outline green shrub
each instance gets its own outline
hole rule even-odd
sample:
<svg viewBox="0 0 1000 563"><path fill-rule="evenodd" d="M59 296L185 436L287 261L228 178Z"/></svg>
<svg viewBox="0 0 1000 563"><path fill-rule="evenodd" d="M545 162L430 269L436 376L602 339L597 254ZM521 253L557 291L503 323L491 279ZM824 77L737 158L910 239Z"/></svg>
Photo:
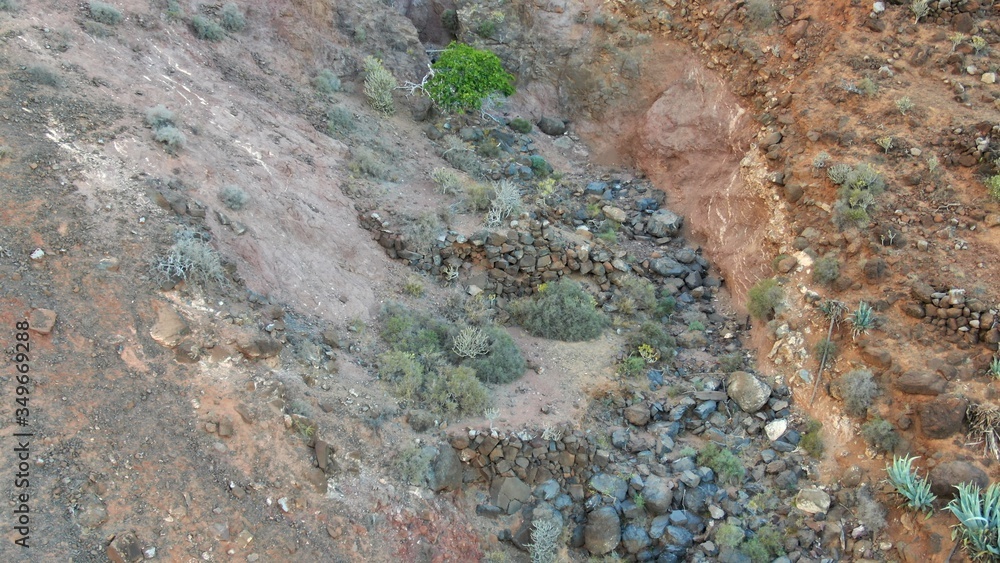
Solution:
<svg viewBox="0 0 1000 563"><path fill-rule="evenodd" d="M190 21L196 37L203 40L214 41L221 41L225 36L225 32L219 24L201 15L195 15Z"/></svg>
<svg viewBox="0 0 1000 563"><path fill-rule="evenodd" d="M164 144L169 153L174 154L180 149L184 147L186 143L186 137L179 129L173 126L166 126L154 130L154 140Z"/></svg>
<svg viewBox="0 0 1000 563"><path fill-rule="evenodd" d="M379 113L384 116L392 115L395 111L393 90L399 85L393 75L385 68L380 60L369 55L364 60L365 79L364 92L370 106Z"/></svg>
<svg viewBox="0 0 1000 563"><path fill-rule="evenodd" d="M733 452L728 449L723 449L714 443L709 442L699 453L697 457L697 461L699 465L711 468L716 474L720 483L729 484L735 484L740 482L744 478L746 470L741 460Z"/></svg>
<svg viewBox="0 0 1000 563"><path fill-rule="evenodd" d="M990 196L995 200L1000 201L1000 174L995 174L986 179L985 184L988 190Z"/></svg>
<svg viewBox="0 0 1000 563"><path fill-rule="evenodd" d="M766 525L758 529L754 537L746 541L740 549L740 551L751 559L752 563L769 563L785 553L783 548L784 538L780 531L772 525Z"/></svg>
<svg viewBox="0 0 1000 563"><path fill-rule="evenodd" d="M441 107L449 111L468 110L479 110L487 97L496 92L508 96L514 93L513 81L514 77L504 70L500 60L495 54L466 45L453 42L440 54L438 59L432 66L434 74L427 82L426 89L430 98Z"/></svg>
<svg viewBox="0 0 1000 563"><path fill-rule="evenodd" d="M382 354L379 358L379 374L381 378L394 384L396 393L401 397L433 412L449 415L468 415L481 413L488 403L488 393L476 377L474 370L468 366L438 365L428 368L412 353L395 350Z"/></svg>
<svg viewBox="0 0 1000 563"><path fill-rule="evenodd" d="M148 109L146 112L145 117L146 123L155 130L163 127L175 125L174 118L174 113L161 104Z"/></svg>
<svg viewBox="0 0 1000 563"><path fill-rule="evenodd" d="M482 382L499 384L508 383L521 377L525 370L525 361L517 345L507 331L500 327L488 325L483 330L489 342L489 352L484 355L464 360L463 364L475 370L475 374Z"/></svg>
<svg viewBox="0 0 1000 563"><path fill-rule="evenodd" d="M901 440L895 429L891 423L881 418L876 418L861 426L862 435L869 444L881 451L890 452L894 450L899 444Z"/></svg>
<svg viewBox="0 0 1000 563"><path fill-rule="evenodd" d="M758 281L748 292L748 310L751 316L760 320L765 320L773 316L775 310L781 303L785 296L784 291L775 279L769 278Z"/></svg>
<svg viewBox="0 0 1000 563"><path fill-rule="evenodd" d="M635 377L640 375L646 371L646 362L642 357L630 355L622 360L617 369L618 374L627 378Z"/></svg>
<svg viewBox="0 0 1000 563"><path fill-rule="evenodd" d="M814 265L812 275L813 281L822 285L830 285L840 276L840 261L834 256L828 255L818 260Z"/></svg>
<svg viewBox="0 0 1000 563"><path fill-rule="evenodd" d="M167 254L156 259L153 266L154 275L160 283L181 280L205 288L212 286L222 286L226 285L225 271L219 254L208 244L191 231L182 231L177 234L175 243L171 247Z"/></svg>
<svg viewBox="0 0 1000 563"><path fill-rule="evenodd" d="M724 373L729 374L735 371L743 370L744 365L744 358L742 354L738 352L734 352L732 353L726 354L717 358L719 362L719 370Z"/></svg>
<svg viewBox="0 0 1000 563"><path fill-rule="evenodd" d="M113 26L119 24L123 19L123 15L118 9L111 5L95 0L89 1L89 12L91 19L104 24Z"/></svg>
<svg viewBox="0 0 1000 563"><path fill-rule="evenodd" d="M844 402L846 412L854 417L865 417L875 398L879 393L878 387L870 370L861 369L850 371L839 379L836 383L840 395Z"/></svg>
<svg viewBox="0 0 1000 563"><path fill-rule="evenodd" d="M663 295L657 302L655 311L658 318L669 317L676 309L676 301L672 295Z"/></svg>
<svg viewBox="0 0 1000 563"><path fill-rule="evenodd" d="M221 25L225 30L233 33L242 31L246 26L245 16L239 7L234 3L230 2L225 4L220 12Z"/></svg>
<svg viewBox="0 0 1000 563"><path fill-rule="evenodd" d="M328 69L322 69L313 80L313 85L316 89L318 91L325 94L329 94L340 91L342 87L341 82L338 76Z"/></svg>
<svg viewBox="0 0 1000 563"><path fill-rule="evenodd" d="M485 184L478 182L473 182L465 187L465 204L471 211L480 212L486 211L490 208L492 200L491 195L492 191L490 187Z"/></svg>
<svg viewBox="0 0 1000 563"><path fill-rule="evenodd" d="M821 431L822 427L822 423L811 418L807 423L801 438L799 445L805 451L813 458L818 459L822 457L825 447L822 437Z"/></svg>
<svg viewBox="0 0 1000 563"><path fill-rule="evenodd" d="M535 175L541 178L546 177L553 172L552 166L542 157L538 155L532 155L530 158L530 168Z"/></svg>
<svg viewBox="0 0 1000 563"><path fill-rule="evenodd" d="M18 11L19 7L18 3L14 0L0 0L0 11L4 11L11 12Z"/></svg>
<svg viewBox="0 0 1000 563"><path fill-rule="evenodd" d="M532 132L533 128L532 123L526 119L518 117L511 120L508 125L511 129L519 133L528 134Z"/></svg>
<svg viewBox="0 0 1000 563"><path fill-rule="evenodd" d="M400 452L395 462L395 467L396 473L406 483L417 486L423 486L426 484L427 476L430 470L430 466L435 456L434 448L429 447L412 446Z"/></svg>
<svg viewBox="0 0 1000 563"><path fill-rule="evenodd" d="M235 211L241 210L249 200L249 197L243 189L237 186L229 185L222 188L218 195L221 202L229 209Z"/></svg>
<svg viewBox="0 0 1000 563"><path fill-rule="evenodd" d="M817 359L821 361L825 356L827 362L833 361L831 360L837 356L838 350L837 343L825 337L815 343L814 354Z"/></svg>
<svg viewBox="0 0 1000 563"><path fill-rule="evenodd" d="M463 189L463 183L458 174L447 168L440 167L434 169L431 173L431 178L437 187L440 193L446 195L456 195L462 193Z"/></svg>
<svg viewBox="0 0 1000 563"><path fill-rule="evenodd" d="M622 292L633 300L638 310L653 310L657 306L656 291L655 285L645 277L629 274L622 277L619 282Z"/></svg>
<svg viewBox="0 0 1000 563"><path fill-rule="evenodd" d="M744 541L746 534L742 528L732 523L723 523L716 530L714 541L721 547L726 547L731 549L735 549Z"/></svg>
<svg viewBox="0 0 1000 563"><path fill-rule="evenodd" d="M852 339L868 333L875 326L876 318L872 307L863 301L860 302L857 310L849 316L852 333Z"/></svg>
<svg viewBox="0 0 1000 563"><path fill-rule="evenodd" d="M591 340L597 337L608 323L607 317L596 308L596 302L579 284L564 279L544 286L534 298L521 300L512 305L512 316L532 335L556 340L571 341Z"/></svg>
<svg viewBox="0 0 1000 563"><path fill-rule="evenodd" d="M665 329L660 323L650 321L646 321L641 324L638 329L631 332L626 336L626 342L630 350L635 351L641 346L645 344L651 346L659 353L661 358L666 359L673 357L676 346L676 340Z"/></svg>
<svg viewBox="0 0 1000 563"><path fill-rule="evenodd" d="M953 536L960 538L964 551L975 561L1000 561L1000 484L993 483L981 494L977 484L963 483L958 486L958 494L945 508L959 520L959 524L954 527Z"/></svg>
<svg viewBox="0 0 1000 563"><path fill-rule="evenodd" d="M917 458L906 455L902 457L893 456L893 461L891 465L887 465L886 469L890 480L898 493L906 499L904 506L916 511L921 511L929 513L933 510L932 504L936 497L931 491L930 483L924 478L920 478L916 470L912 468L912 462Z"/></svg>

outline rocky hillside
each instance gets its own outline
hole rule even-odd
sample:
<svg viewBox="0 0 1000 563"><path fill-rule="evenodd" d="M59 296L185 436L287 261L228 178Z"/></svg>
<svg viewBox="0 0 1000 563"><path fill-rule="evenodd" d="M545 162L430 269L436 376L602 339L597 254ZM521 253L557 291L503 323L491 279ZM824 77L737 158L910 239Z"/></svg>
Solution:
<svg viewBox="0 0 1000 563"><path fill-rule="evenodd" d="M8 500L3 560L490 561L835 561L996 560L990 532L955 526L957 485L995 483L1000 286L996 280L1000 203L1000 90L996 89L997 8L972 0L910 3L726 2L331 2L299 0L216 3L163 0L65 3L0 0L0 170L5 188L0 233L0 315L11 370L3 374L2 430L12 449L0 472ZM480 107L450 108L429 84L456 40L509 72L514 95L487 97Z"/></svg>

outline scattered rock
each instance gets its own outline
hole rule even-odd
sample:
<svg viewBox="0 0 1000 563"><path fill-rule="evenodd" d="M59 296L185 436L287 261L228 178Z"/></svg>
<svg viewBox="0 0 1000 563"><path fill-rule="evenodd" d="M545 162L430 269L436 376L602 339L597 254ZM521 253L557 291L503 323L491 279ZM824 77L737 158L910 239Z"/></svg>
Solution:
<svg viewBox="0 0 1000 563"><path fill-rule="evenodd" d="M494 479L491 489L491 495L493 504L506 512L511 513L511 505L514 504L514 511L520 508L521 505L528 500L531 494L531 488L517 477L507 477L503 478Z"/></svg>
<svg viewBox="0 0 1000 563"><path fill-rule="evenodd" d="M45 335L50 334L54 327L57 316L56 312L49 309L39 308L31 311L29 315L29 325L31 330L39 334Z"/></svg>
<svg viewBox="0 0 1000 563"><path fill-rule="evenodd" d="M463 472L463 465L456 452L453 448L442 445L439 449L439 452L432 462L428 482L430 488L436 492L447 490L456 490L460 488L462 484Z"/></svg>
<svg viewBox="0 0 1000 563"><path fill-rule="evenodd" d="M96 528L103 524L107 520L108 514L104 502L96 495L92 493L88 493L81 499L76 513L77 521L82 527L91 529Z"/></svg>
<svg viewBox="0 0 1000 563"><path fill-rule="evenodd" d="M161 302L154 302L154 306L157 314L157 320L151 330L150 335L156 342L162 346L169 348L174 348L180 343L183 337L190 332L186 324L183 320L171 306Z"/></svg>
<svg viewBox="0 0 1000 563"><path fill-rule="evenodd" d="M624 415L627 421L632 424L638 426L644 426L650 421L650 412L648 407L641 403L639 404L631 405L624 410Z"/></svg>
<svg viewBox="0 0 1000 563"><path fill-rule="evenodd" d="M651 236L659 238L677 235L683 224L683 217L666 209L658 209L649 218L646 225L646 233Z"/></svg>
<svg viewBox="0 0 1000 563"><path fill-rule="evenodd" d="M642 494L647 510L653 514L664 514L670 510L673 497L673 490L675 486L673 482L665 478L656 476L651 476L646 479L642 490Z"/></svg>

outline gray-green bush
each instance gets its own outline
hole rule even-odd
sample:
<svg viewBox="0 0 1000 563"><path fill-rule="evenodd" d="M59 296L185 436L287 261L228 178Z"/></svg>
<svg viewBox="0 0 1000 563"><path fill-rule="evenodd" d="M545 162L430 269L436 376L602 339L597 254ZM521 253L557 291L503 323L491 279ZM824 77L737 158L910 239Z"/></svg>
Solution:
<svg viewBox="0 0 1000 563"><path fill-rule="evenodd" d="M240 8L234 3L230 2L225 4L220 12L220 19L221 25L225 30L233 33L242 31L246 26L245 16Z"/></svg>
<svg viewBox="0 0 1000 563"><path fill-rule="evenodd" d="M174 113L161 104L159 104L146 110L145 117L146 123L154 129L158 129L162 127L171 126L175 125L174 118Z"/></svg>
<svg viewBox="0 0 1000 563"><path fill-rule="evenodd" d="M89 1L89 12L91 19L101 23L114 26L123 21L123 14L116 8L109 4L95 0Z"/></svg>
<svg viewBox="0 0 1000 563"><path fill-rule="evenodd" d="M840 262L835 256L829 255L820 259L814 264L812 276L814 282L824 285L830 285L840 276Z"/></svg>
<svg viewBox="0 0 1000 563"><path fill-rule="evenodd" d="M180 231L176 237L176 241L171 247L167 254L156 259L153 266L154 273L160 282L175 281L181 280L204 288L226 285L225 271L219 254L206 242L195 233L190 231Z"/></svg>
<svg viewBox="0 0 1000 563"><path fill-rule="evenodd" d="M184 147L186 143L186 137L179 129L173 126L166 126L154 130L154 139L163 144L169 153L174 154L180 149Z"/></svg>
<svg viewBox="0 0 1000 563"><path fill-rule="evenodd" d="M249 200L249 196L242 188L233 185L229 185L222 188L219 192L218 196L221 202L230 210L237 211L241 210Z"/></svg>
<svg viewBox="0 0 1000 563"><path fill-rule="evenodd" d="M519 300L512 304L511 313L520 325L532 335L556 340L571 341L591 340L597 337L608 323L607 317L596 308L596 302L579 284L569 280L564 279L544 286L534 298Z"/></svg>
<svg viewBox="0 0 1000 563"><path fill-rule="evenodd" d="M861 426L862 435L868 443L880 451L891 452L898 446L901 440L893 425L888 421L881 418L876 418Z"/></svg>
<svg viewBox="0 0 1000 563"><path fill-rule="evenodd" d="M338 76L328 69L321 69L313 81L313 84L317 91L328 94L340 91L342 87L341 81Z"/></svg>
<svg viewBox="0 0 1000 563"><path fill-rule="evenodd" d="M192 17L191 24L196 37L203 40L214 41L221 41L225 36L225 31L218 23L206 17L199 14Z"/></svg>
<svg viewBox="0 0 1000 563"><path fill-rule="evenodd" d="M866 369L860 369L851 371L841 377L836 383L840 395L844 402L846 412L853 416L862 417L866 415L874 400L880 393L871 371Z"/></svg>
<svg viewBox="0 0 1000 563"><path fill-rule="evenodd" d="M758 281L748 292L748 310L752 317L762 320L765 320L771 317L784 298L784 291L775 279L769 278Z"/></svg>

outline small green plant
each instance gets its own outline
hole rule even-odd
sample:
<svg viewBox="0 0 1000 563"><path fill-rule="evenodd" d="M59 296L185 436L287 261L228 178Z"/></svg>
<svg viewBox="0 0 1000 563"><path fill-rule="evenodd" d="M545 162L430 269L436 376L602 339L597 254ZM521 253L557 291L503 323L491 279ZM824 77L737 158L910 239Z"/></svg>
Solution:
<svg viewBox="0 0 1000 563"><path fill-rule="evenodd" d="M889 478L898 493L907 500L903 504L911 510L925 512L929 517L933 509L932 504L936 497L931 491L930 483L924 478L920 478L916 470L912 468L912 462L917 458L906 455L902 457L893 456L892 464L886 467Z"/></svg>
<svg viewBox="0 0 1000 563"><path fill-rule="evenodd" d="M558 541L562 534L562 531L556 520L552 518L542 518L534 520L531 535L532 542L529 546L529 552L532 563L556 563L557 559L557 555Z"/></svg>
<svg viewBox="0 0 1000 563"><path fill-rule="evenodd" d="M339 92L342 87L341 82L338 76L328 69L321 69L313 80L313 84L317 91L321 93L328 94Z"/></svg>
<svg viewBox="0 0 1000 563"><path fill-rule="evenodd" d="M119 24L123 19L123 14L116 8L109 4L95 0L89 1L89 10L90 18L100 23L113 26Z"/></svg>
<svg viewBox="0 0 1000 563"><path fill-rule="evenodd" d="M645 507L645 500L642 494L638 492L633 494L632 499L633 503L639 510L643 510Z"/></svg>
<svg viewBox="0 0 1000 563"><path fill-rule="evenodd" d="M731 450L722 448L711 442L698 453L697 460L698 464L710 468L716 473L721 483L735 484L741 482L747 472L741 460Z"/></svg>
<svg viewBox="0 0 1000 563"><path fill-rule="evenodd" d="M18 3L14 0L0 0L0 11L4 11L11 12L17 11L19 7Z"/></svg>
<svg viewBox="0 0 1000 563"><path fill-rule="evenodd" d="M821 431L823 424L814 419L809 419L802 435L799 445L803 450L816 460L822 457L825 447L822 437Z"/></svg>
<svg viewBox="0 0 1000 563"><path fill-rule="evenodd" d="M638 329L629 333L626 338L626 342L629 348L637 351L642 356L647 347L652 350L645 355L649 357L668 358L673 357L676 344L674 337L669 334L660 323L649 321L641 323Z"/></svg>
<svg viewBox="0 0 1000 563"><path fill-rule="evenodd" d="M676 309L676 301L672 295L663 295L657 302L655 310L656 316L659 318L670 317Z"/></svg>
<svg viewBox="0 0 1000 563"><path fill-rule="evenodd" d="M874 97L878 95L879 91L879 87L877 83L870 78L866 77L857 82L855 89L859 92L868 97Z"/></svg>
<svg viewBox="0 0 1000 563"><path fill-rule="evenodd" d="M435 456L434 449L429 447L422 448L418 446L414 445L400 452L395 462L396 473L404 481L412 485L423 486L426 482L427 476L430 470L431 463Z"/></svg>
<svg viewBox="0 0 1000 563"><path fill-rule="evenodd" d="M510 97L514 92L514 77L503 69L500 59L493 53L466 45L453 42L440 54L438 59L432 66L432 75L426 82L425 88L430 98L447 111L472 110L479 110L487 97L497 92Z"/></svg>
<svg viewBox="0 0 1000 563"><path fill-rule="evenodd" d="M475 358L487 354L490 348L490 343L487 334L481 329L477 327L466 327L453 337L452 346L452 351L458 356L464 358Z"/></svg>
<svg viewBox="0 0 1000 563"><path fill-rule="evenodd" d="M968 38L964 33L956 31L948 36L948 38L952 45L951 52L954 53L958 46Z"/></svg>
<svg viewBox="0 0 1000 563"><path fill-rule="evenodd" d="M639 357L643 359L646 364L654 364L661 359L661 354L657 349L650 345L644 343L639 346L637 350Z"/></svg>
<svg viewBox="0 0 1000 563"><path fill-rule="evenodd" d="M883 148L886 154L894 147L894 141L892 136L883 136L876 139L876 144Z"/></svg>
<svg viewBox="0 0 1000 563"><path fill-rule="evenodd" d="M40 84L56 88L62 86L62 81L56 73L46 67L37 65L32 65L25 68L25 73L28 80L33 83Z"/></svg>
<svg viewBox="0 0 1000 563"><path fill-rule="evenodd" d="M364 60L365 79L364 86L364 93L371 107L384 116L392 115L395 111L393 96L393 90L399 86L394 76L385 68L380 60L369 55Z"/></svg>
<svg viewBox="0 0 1000 563"><path fill-rule="evenodd" d="M146 123L155 130L163 127L175 125L174 120L174 113L161 104L160 104L147 110L145 116Z"/></svg>
<svg viewBox="0 0 1000 563"><path fill-rule="evenodd" d="M231 2L224 4L220 12L220 18L221 26L227 31L235 33L243 30L246 26L246 22L245 17L241 9L234 3Z"/></svg>
<svg viewBox="0 0 1000 563"><path fill-rule="evenodd" d="M778 529L772 525L765 525L758 529L755 536L745 541L740 550L745 555L750 558L752 563L769 563L785 553L783 546L784 537Z"/></svg>
<svg viewBox="0 0 1000 563"><path fill-rule="evenodd" d="M960 522L953 527L952 539L960 539L965 552L975 561L989 561L994 562L1000 560L1000 483L991 483L983 493L977 485L969 483L962 483L957 486L959 494L944 508L955 516Z"/></svg>
<svg viewBox="0 0 1000 563"><path fill-rule="evenodd" d="M221 26L214 21L199 14L192 17L191 23L195 36L199 39L218 42L225 38L225 32Z"/></svg>
<svg viewBox="0 0 1000 563"><path fill-rule="evenodd" d="M462 192L462 181L458 174L447 168L440 167L434 169L431 174L431 178L438 188L439 193L446 195L456 195Z"/></svg>
<svg viewBox="0 0 1000 563"><path fill-rule="evenodd" d="M511 314L531 335L566 341L591 340L599 336L608 321L607 317L597 309L595 300L578 284L569 280L562 279L548 285L546 289L533 298L518 301L513 304Z"/></svg>
<svg viewBox="0 0 1000 563"><path fill-rule="evenodd" d="M423 283L420 277L416 275L411 275L407 277L402 288L403 293L412 297L419 297L423 295L425 290Z"/></svg>
<svg viewBox="0 0 1000 563"><path fill-rule="evenodd" d="M247 193L240 187L232 185L227 185L220 190L218 196L220 201L229 209L235 211L241 210L249 200Z"/></svg>
<svg viewBox="0 0 1000 563"><path fill-rule="evenodd" d="M995 174L986 179L985 184L991 197L995 200L1000 201L1000 174Z"/></svg>
<svg viewBox="0 0 1000 563"><path fill-rule="evenodd" d="M939 161L937 157L932 156L926 160L928 170L931 174L935 174L939 168Z"/></svg>
<svg viewBox="0 0 1000 563"><path fill-rule="evenodd" d="M540 178L544 178L553 172L552 166L542 157L538 155L532 155L529 157L530 163L530 168L535 175Z"/></svg>
<svg viewBox="0 0 1000 563"><path fill-rule="evenodd" d="M511 129L519 133L528 134L532 132L533 128L532 123L526 119L518 117L511 120L508 125Z"/></svg>
<svg viewBox="0 0 1000 563"><path fill-rule="evenodd" d="M171 246L167 255L156 258L153 268L154 272L161 282L176 281L182 280L206 288L212 286L226 286L225 270L219 254L206 242L200 238L192 231L180 231L176 236L176 242Z"/></svg>
<svg viewBox="0 0 1000 563"><path fill-rule="evenodd" d="M748 302L747 307L750 315L759 320L766 320L773 316L777 307L781 304L785 296L784 291L775 279L769 278L758 281L748 292Z"/></svg>
<svg viewBox="0 0 1000 563"><path fill-rule="evenodd" d="M849 320L851 327L852 335L852 339L856 339L859 336L867 334L875 326L876 318L873 310L866 302L860 302L857 310L849 316Z"/></svg>
<svg viewBox="0 0 1000 563"><path fill-rule="evenodd" d="M719 371L728 374L743 369L744 365L744 359L741 353L737 352L734 352L718 357L719 365Z"/></svg>
<svg viewBox="0 0 1000 563"><path fill-rule="evenodd" d="M307 441L314 437L316 429L315 426L309 424L300 419L293 420L293 428L303 439Z"/></svg>
<svg viewBox="0 0 1000 563"><path fill-rule="evenodd" d="M716 529L714 541L721 547L726 547L732 549L736 548L743 543L746 535L742 528L734 524L726 522L722 524Z"/></svg>
<svg viewBox="0 0 1000 563"><path fill-rule="evenodd" d="M987 41L982 37L977 35L972 37L970 41L976 55L981 55L985 54L988 50L989 46Z"/></svg>
<svg viewBox="0 0 1000 563"><path fill-rule="evenodd" d="M619 375L626 378L630 378L638 376L645 372L646 368L646 362L642 357L630 355L622 360L617 369Z"/></svg>
<svg viewBox="0 0 1000 563"><path fill-rule="evenodd" d="M828 286L838 279L840 274L840 262L835 255L827 255L815 262L812 274L813 281L822 285Z"/></svg>
<svg viewBox="0 0 1000 563"><path fill-rule="evenodd" d="M831 156L826 151L822 151L814 157L812 164L813 168L818 169L822 169L826 167L831 158Z"/></svg>
<svg viewBox="0 0 1000 563"><path fill-rule="evenodd" d="M910 7L911 11L915 17L915 24L919 22L921 18L924 18L929 12L928 0L912 0Z"/></svg>
<svg viewBox="0 0 1000 563"><path fill-rule="evenodd" d="M996 379L1000 379L1000 357L994 357L991 361L988 368L987 373L991 378Z"/></svg>
<svg viewBox="0 0 1000 563"><path fill-rule="evenodd" d="M620 226L617 222L607 219L600 230L596 234L597 238L611 245L617 244L618 230Z"/></svg>
<svg viewBox="0 0 1000 563"><path fill-rule="evenodd" d="M886 452L891 452L900 444L900 437L891 423L881 418L876 418L864 424L861 428L862 435L866 441L878 450Z"/></svg>
<svg viewBox="0 0 1000 563"><path fill-rule="evenodd" d="M166 13L168 20L175 21L181 20L184 16L184 12L178 0L168 0L167 4Z"/></svg>
<svg viewBox="0 0 1000 563"><path fill-rule="evenodd" d="M704 324L696 320L694 320L689 323L688 328L689 331L704 331L706 328Z"/></svg>
<svg viewBox="0 0 1000 563"><path fill-rule="evenodd" d="M358 146L353 152L353 158L348 167L352 172L372 178L380 180L387 180L391 177L392 169L388 165L383 162L383 158L370 149L364 146Z"/></svg>
<svg viewBox="0 0 1000 563"><path fill-rule="evenodd" d="M840 395L844 402L845 410L848 414L858 417L864 417L873 403L874 399L880 392L871 371L866 369L858 369L849 372L841 377L836 383Z"/></svg>
<svg viewBox="0 0 1000 563"><path fill-rule="evenodd" d="M906 115L915 105L913 101L908 96L904 96L896 100L895 104L898 110L902 115Z"/></svg>

